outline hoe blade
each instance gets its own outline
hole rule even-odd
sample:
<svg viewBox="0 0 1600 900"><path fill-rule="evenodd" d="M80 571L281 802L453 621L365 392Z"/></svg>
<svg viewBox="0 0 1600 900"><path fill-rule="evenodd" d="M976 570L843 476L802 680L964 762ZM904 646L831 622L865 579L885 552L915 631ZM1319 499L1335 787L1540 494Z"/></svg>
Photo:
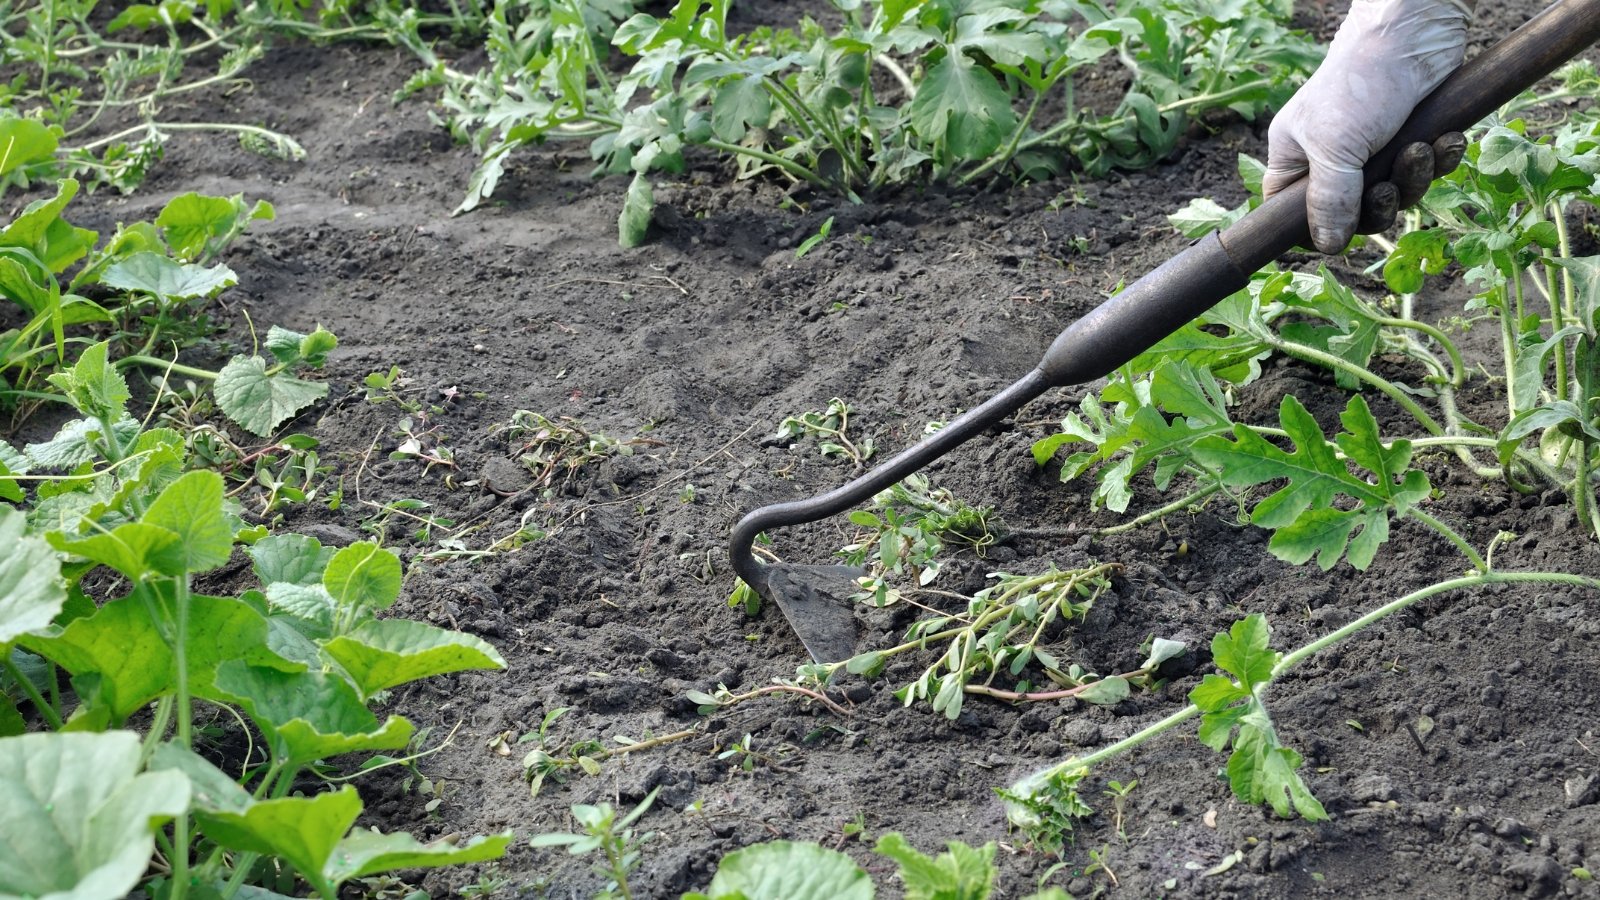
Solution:
<svg viewBox="0 0 1600 900"><path fill-rule="evenodd" d="M856 622L850 597L861 590L855 579L866 573L861 568L842 566L777 565L766 566L767 596L775 601L813 660L818 663L835 663L855 656L856 638Z"/></svg>

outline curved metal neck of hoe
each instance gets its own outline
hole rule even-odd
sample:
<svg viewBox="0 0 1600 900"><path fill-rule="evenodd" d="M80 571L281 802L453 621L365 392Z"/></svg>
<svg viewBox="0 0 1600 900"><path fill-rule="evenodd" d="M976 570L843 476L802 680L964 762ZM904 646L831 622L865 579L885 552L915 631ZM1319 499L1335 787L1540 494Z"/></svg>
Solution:
<svg viewBox="0 0 1600 900"><path fill-rule="evenodd" d="M763 530L821 520L857 506L1002 420L1055 384L1041 366L984 403L970 410L930 436L852 481L824 494L805 499L773 504L756 509L739 521L732 530L730 554L734 569L744 581L759 591L766 590L764 566L756 560L752 550L755 539Z"/></svg>

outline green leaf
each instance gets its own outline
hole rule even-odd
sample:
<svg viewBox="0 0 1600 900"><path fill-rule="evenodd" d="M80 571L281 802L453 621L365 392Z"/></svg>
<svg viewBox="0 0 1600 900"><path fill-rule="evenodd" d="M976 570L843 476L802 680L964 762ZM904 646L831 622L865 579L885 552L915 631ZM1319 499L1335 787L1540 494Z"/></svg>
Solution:
<svg viewBox="0 0 1600 900"><path fill-rule="evenodd" d="M505 661L491 645L472 635L440 629L422 622L402 619L365 621L351 632L335 638L324 645L326 653L353 678L362 694L369 697L380 690L431 676L470 669L504 669Z"/></svg>
<svg viewBox="0 0 1600 900"><path fill-rule="evenodd" d="M221 243L251 220L270 220L274 218L273 206L261 200L247 208L242 194L227 198L208 196L190 192L175 197L167 203L155 220L155 224L161 227L167 241L176 255L185 259L197 259L212 253Z"/></svg>
<svg viewBox="0 0 1600 900"><path fill-rule="evenodd" d="M750 128L766 128L771 118L771 100L759 75L748 75L724 83L718 87L712 105L711 123L713 132L720 141L733 144L743 140Z"/></svg>
<svg viewBox="0 0 1600 900"><path fill-rule="evenodd" d="M731 852L722 859L708 889L709 897L720 898L741 896L748 900L873 900L874 888L870 877L845 854L810 843L784 840L775 840Z"/></svg>
<svg viewBox="0 0 1600 900"><path fill-rule="evenodd" d="M25 445L24 454L36 468L68 470L101 457L93 444L103 438L104 427L97 419L80 419L67 421L49 441ZM119 443L125 445L139 433L140 422L125 415L116 421L113 430Z"/></svg>
<svg viewBox="0 0 1600 900"><path fill-rule="evenodd" d="M395 715L380 723L347 682L336 676L314 671L290 673L231 660L217 668L216 686L242 707L265 733L276 757L292 764L304 764L315 760L357 750L399 749L407 745L414 729L411 723Z"/></svg>
<svg viewBox="0 0 1600 900"><path fill-rule="evenodd" d="M899 863L899 876L905 887L905 900L957 900L961 898L985 899L992 892L997 871L993 861L998 846L993 841L977 849L956 841L947 842L947 851L934 858L928 857L909 845L899 833L892 832L881 837L873 850Z"/></svg>
<svg viewBox="0 0 1600 900"><path fill-rule="evenodd" d="M321 584L300 585L287 582L279 582L267 585L264 594L271 606L315 625L319 631L325 633L331 629L337 606L333 598Z"/></svg>
<svg viewBox="0 0 1600 900"><path fill-rule="evenodd" d="M42 162L53 160L58 146L57 132L35 120L8 115L0 119L0 176L6 176L18 169Z"/></svg>
<svg viewBox="0 0 1600 900"><path fill-rule="evenodd" d="M287 365L304 364L319 368L325 363L328 353L337 347L337 338L330 332L318 326L311 334L302 334L275 325L270 329L264 345L278 363Z"/></svg>
<svg viewBox="0 0 1600 900"><path fill-rule="evenodd" d="M1582 327L1592 335L1600 334L1600 255L1577 258L1558 258L1551 260L1566 270L1572 281L1579 319Z"/></svg>
<svg viewBox="0 0 1600 900"><path fill-rule="evenodd" d="M1426 275L1441 274L1450 260L1446 253L1450 235L1444 228L1405 232L1396 243L1395 248L1384 264L1383 277L1390 290L1400 294L1414 294L1421 289Z"/></svg>
<svg viewBox="0 0 1600 900"><path fill-rule="evenodd" d="M1141 664L1141 668L1152 672L1165 661L1185 654L1188 650L1183 642L1164 638L1156 637L1152 642L1150 651L1145 661Z"/></svg>
<svg viewBox="0 0 1600 900"><path fill-rule="evenodd" d="M1249 696L1249 691L1224 675L1208 674L1202 680L1189 694L1189 700L1202 710L1208 712L1218 711L1236 702Z"/></svg>
<svg viewBox="0 0 1600 900"><path fill-rule="evenodd" d="M1258 613L1235 622L1228 632L1215 635L1212 644L1213 657L1218 667L1232 674L1246 690L1250 691L1270 681L1281 654L1270 649L1270 628L1264 616Z"/></svg>
<svg viewBox="0 0 1600 900"><path fill-rule="evenodd" d="M224 487L222 477L214 471L198 470L185 474L166 488L149 507L141 519L141 523L163 528L177 535L182 543L186 557L185 569L190 573L202 573L222 566L231 557L234 536L223 515Z"/></svg>
<svg viewBox="0 0 1600 900"><path fill-rule="evenodd" d="M115 289L153 294L166 303L197 298L210 298L237 283L237 276L230 268L220 265L208 267L190 263L181 263L159 253L143 251L131 255L108 266L101 277L101 285Z"/></svg>
<svg viewBox="0 0 1600 900"><path fill-rule="evenodd" d="M187 573L187 555L178 535L168 529L142 523L125 523L108 532L98 533L86 538L72 540L58 532L48 534L50 544L58 550L114 569L135 582L156 576L175 576Z"/></svg>
<svg viewBox="0 0 1600 900"><path fill-rule="evenodd" d="M190 783L193 808L195 812L227 813L243 813L257 801L227 774L199 755L171 741L157 745L151 756L148 768L152 771L174 770L186 777Z"/></svg>
<svg viewBox="0 0 1600 900"><path fill-rule="evenodd" d="M253 570L262 585L285 583L300 586L320 585L328 562L334 554L334 548L322 546L316 538L292 533L277 533L259 541L247 550L253 562Z"/></svg>
<svg viewBox="0 0 1600 900"><path fill-rule="evenodd" d="M327 395L328 385L305 381L281 372L269 372L265 361L260 356L236 356L220 372L213 389L218 405L229 418L251 433L265 437L294 415Z"/></svg>
<svg viewBox="0 0 1600 900"><path fill-rule="evenodd" d="M1352 397L1340 419L1347 431L1337 436L1334 444L1355 462L1374 474L1372 481L1354 476L1323 436L1314 419L1294 396L1286 396L1280 405L1280 421L1296 449L1286 452L1244 425L1234 425L1234 442L1218 436L1202 438L1194 444L1194 458L1218 471L1225 484L1241 488L1284 478L1289 483L1254 506L1251 517L1254 524L1277 531L1269 545L1273 553L1289 561L1303 562L1320 552L1323 569L1333 566L1351 533L1363 531L1347 558L1358 568L1369 564L1378 544L1387 536L1387 517L1399 514L1428 496L1430 489L1424 472L1410 468L1411 444L1401 440L1385 447L1378 434L1376 422L1362 397ZM1355 509L1342 509L1335 504L1342 495L1358 502Z"/></svg>
<svg viewBox="0 0 1600 900"><path fill-rule="evenodd" d="M325 896L335 896L324 873L341 840L361 813L363 806L358 790L347 784L340 789L307 797L293 797L253 802L243 812L203 811L196 814L202 832L213 841L231 849L279 857L290 864Z"/></svg>
<svg viewBox="0 0 1600 900"><path fill-rule="evenodd" d="M0 504L0 547L8 548L0 555L0 653L7 653L9 644L22 635L47 628L66 603L66 590L62 580L60 560L43 539L26 533L26 517L22 512Z"/></svg>
<svg viewBox="0 0 1600 900"><path fill-rule="evenodd" d="M948 49L952 55L974 50L979 51L997 63L1006 66L1020 67L1032 60L1046 59L1049 52L1043 35L1024 26L1029 14L1017 9L991 8L962 16L956 20L955 36ZM1005 29L1005 25L1019 25L1014 29Z"/></svg>
<svg viewBox="0 0 1600 900"><path fill-rule="evenodd" d="M403 576L401 564L395 554L371 541L363 541L354 543L338 551L329 562L323 576L323 585L341 609L355 609L370 613L393 605L400 592Z"/></svg>
<svg viewBox="0 0 1600 900"><path fill-rule="evenodd" d="M138 585L130 596L108 603L52 633L23 636L18 643L65 668L86 693L85 702L106 710L114 722L120 722L155 698L175 692L175 660L167 636L174 624L152 620L151 609L171 609L174 601L170 581ZM214 686L218 666L227 661L246 661L266 666L290 667L266 647L267 623L258 612L236 599L191 595L186 656L190 686L195 695L211 699L228 699Z"/></svg>
<svg viewBox="0 0 1600 900"><path fill-rule="evenodd" d="M0 247L15 247L28 251L50 272L58 274L88 253L98 239L97 233L72 226L60 217L61 212L78 191L78 181L68 178L60 180L55 198L31 202L0 234Z"/></svg>
<svg viewBox="0 0 1600 900"><path fill-rule="evenodd" d="M636 172L627 190L623 206L618 219L619 244L625 248L636 247L644 242L651 222L655 201L650 181L644 172Z"/></svg>
<svg viewBox="0 0 1600 900"><path fill-rule="evenodd" d="M193 4L174 0L163 0L158 4L128 4L106 27L109 34L128 28L149 29L175 26L189 23L192 19L194 11Z"/></svg>
<svg viewBox="0 0 1600 900"><path fill-rule="evenodd" d="M1217 674L1208 675L1190 694L1190 700L1204 712L1198 734L1201 742L1220 752L1232 742L1233 750L1226 766L1230 784L1237 797L1251 804L1269 803L1279 815L1289 816L1293 810L1310 821L1327 819L1325 811L1296 773L1302 761L1299 755L1279 743L1270 715L1260 700L1259 689L1270 681L1280 655L1269 648L1270 629L1263 615L1254 614L1234 624L1228 633L1220 633L1213 639L1213 654L1217 665L1235 676L1236 681Z"/></svg>
<svg viewBox="0 0 1600 900"><path fill-rule="evenodd" d="M65 395L69 403L83 415L106 422L113 422L125 416L125 405L131 396L126 380L108 361L109 342L101 342L86 348L71 369L48 376L48 381Z"/></svg>
<svg viewBox="0 0 1600 900"><path fill-rule="evenodd" d="M1600 442L1600 431L1577 404L1569 400L1552 402L1521 412L1510 421L1497 439L1497 449L1502 462L1509 462L1515 450L1528 435L1554 428L1560 428L1586 436L1590 441Z"/></svg>
<svg viewBox="0 0 1600 900"><path fill-rule="evenodd" d="M87 900L128 896L144 875L153 853L156 829L188 808L189 782L177 772L138 773L140 752L139 737L130 731L106 733L38 733L0 739L0 845L0 891L12 896Z"/></svg>
<svg viewBox="0 0 1600 900"><path fill-rule="evenodd" d="M934 65L927 73L910 107L910 120L913 129L926 141L943 145L949 153L959 160L972 161L984 159L996 151L1007 134L1015 127L1016 121L1009 95L990 72L977 66L964 54L950 53Z"/></svg>
<svg viewBox="0 0 1600 900"><path fill-rule="evenodd" d="M482 862L503 858L515 835L509 831L487 836L477 836L458 844L440 840L424 843L405 833L386 834L364 829L357 829L341 840L323 870L324 877L335 886L351 880L400 869L417 869Z"/></svg>
<svg viewBox="0 0 1600 900"><path fill-rule="evenodd" d="M1201 197L1192 200L1185 206L1167 217L1170 224L1183 235L1190 238L1198 238L1230 225L1242 217L1249 209L1245 204L1230 211L1208 197Z"/></svg>
<svg viewBox="0 0 1600 900"><path fill-rule="evenodd" d="M1127 680L1116 675L1086 684L1086 689L1076 695L1078 699L1098 705L1113 705L1120 702L1129 696L1130 690Z"/></svg>

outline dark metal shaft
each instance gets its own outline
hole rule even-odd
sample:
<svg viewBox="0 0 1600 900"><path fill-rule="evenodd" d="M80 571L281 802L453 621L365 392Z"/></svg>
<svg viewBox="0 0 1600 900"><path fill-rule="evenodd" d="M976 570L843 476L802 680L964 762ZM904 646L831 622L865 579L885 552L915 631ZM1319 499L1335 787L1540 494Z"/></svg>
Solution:
<svg viewBox="0 0 1600 900"><path fill-rule="evenodd" d="M769 591L763 568L752 553L754 539L763 530L823 519L851 509L992 426L1050 388L1087 382L1107 375L1248 283L1250 274L1296 246L1309 244L1305 179L1268 200L1220 234L1203 238L1061 332L1038 367L991 399L853 481L819 496L761 507L744 517L731 532L731 559L736 572L751 586L765 594ZM1386 179L1397 154L1407 145L1469 128L1600 38L1600 0L1560 0L1462 67L1420 104L1395 139L1365 167L1369 186Z"/></svg>

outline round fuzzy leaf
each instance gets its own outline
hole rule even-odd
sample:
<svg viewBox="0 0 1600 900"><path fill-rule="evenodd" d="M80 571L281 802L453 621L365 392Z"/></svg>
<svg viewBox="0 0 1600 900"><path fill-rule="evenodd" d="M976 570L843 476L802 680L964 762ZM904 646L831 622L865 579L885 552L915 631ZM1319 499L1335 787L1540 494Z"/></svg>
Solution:
<svg viewBox="0 0 1600 900"><path fill-rule="evenodd" d="M58 135L48 127L37 121L11 115L0 121L0 146L7 149L0 157L0 175L5 175L16 169L35 163L53 159L58 145Z"/></svg>
<svg viewBox="0 0 1600 900"><path fill-rule="evenodd" d="M187 809L190 794L187 778L176 772L137 773L140 750L138 735L123 731L107 733L38 733L0 739L0 847L0 895L65 898L113 898L128 895L144 873L154 850L154 828Z"/></svg>
<svg viewBox="0 0 1600 900"><path fill-rule="evenodd" d="M142 251L110 265L102 275L101 285L116 289L149 293L168 301L175 301L214 296L221 291L238 283L236 274L228 266L218 265L209 267L177 262L164 255L149 251Z"/></svg>
<svg viewBox="0 0 1600 900"><path fill-rule="evenodd" d="M708 892L711 897L742 895L748 900L872 900L875 892L870 878L845 854L807 843L778 840L733 851L722 860Z"/></svg>
<svg viewBox="0 0 1600 900"><path fill-rule="evenodd" d="M197 470L184 475L163 490L141 518L141 523L165 529L177 535L183 545L187 571L191 573L205 572L219 567L227 562L232 552L233 534L224 517L224 489L222 477L213 471Z"/></svg>
<svg viewBox="0 0 1600 900"><path fill-rule="evenodd" d="M240 356L234 358L221 370L212 390L219 406L228 417L251 433L265 437L296 413L326 396L328 391L327 385L305 381L285 374L269 374L264 360L257 356Z"/></svg>
<svg viewBox="0 0 1600 900"><path fill-rule="evenodd" d="M10 507L0 506L0 547L12 548L0 555L0 650L21 635L48 627L65 603L66 591L60 576L60 560L51 548L39 537L25 535L26 516Z"/></svg>
<svg viewBox="0 0 1600 900"><path fill-rule="evenodd" d="M427 868L487 861L502 858L514 837L512 832L476 837L458 845L436 840L425 845L406 833L387 834L359 829L346 836L323 871L330 882L340 883L351 879L399 869Z"/></svg>
<svg viewBox="0 0 1600 900"><path fill-rule="evenodd" d="M201 812L198 817L203 831L207 837L228 848L279 857L287 861L322 891L330 883L321 876L336 847L362 811L363 805L356 787L346 785L342 789L309 797L292 797L254 802L242 812Z"/></svg>
<svg viewBox="0 0 1600 900"><path fill-rule="evenodd" d="M398 556L370 541L361 541L342 548L329 562L323 576L323 585L341 609L353 607L370 611L388 608L398 597L402 581L402 569Z"/></svg>
<svg viewBox="0 0 1600 900"><path fill-rule="evenodd" d="M441 674L471 669L503 669L506 663L494 647L472 635L440 629L422 622L400 619L366 621L351 633L326 642L325 651L354 679L365 697L389 687Z"/></svg>

